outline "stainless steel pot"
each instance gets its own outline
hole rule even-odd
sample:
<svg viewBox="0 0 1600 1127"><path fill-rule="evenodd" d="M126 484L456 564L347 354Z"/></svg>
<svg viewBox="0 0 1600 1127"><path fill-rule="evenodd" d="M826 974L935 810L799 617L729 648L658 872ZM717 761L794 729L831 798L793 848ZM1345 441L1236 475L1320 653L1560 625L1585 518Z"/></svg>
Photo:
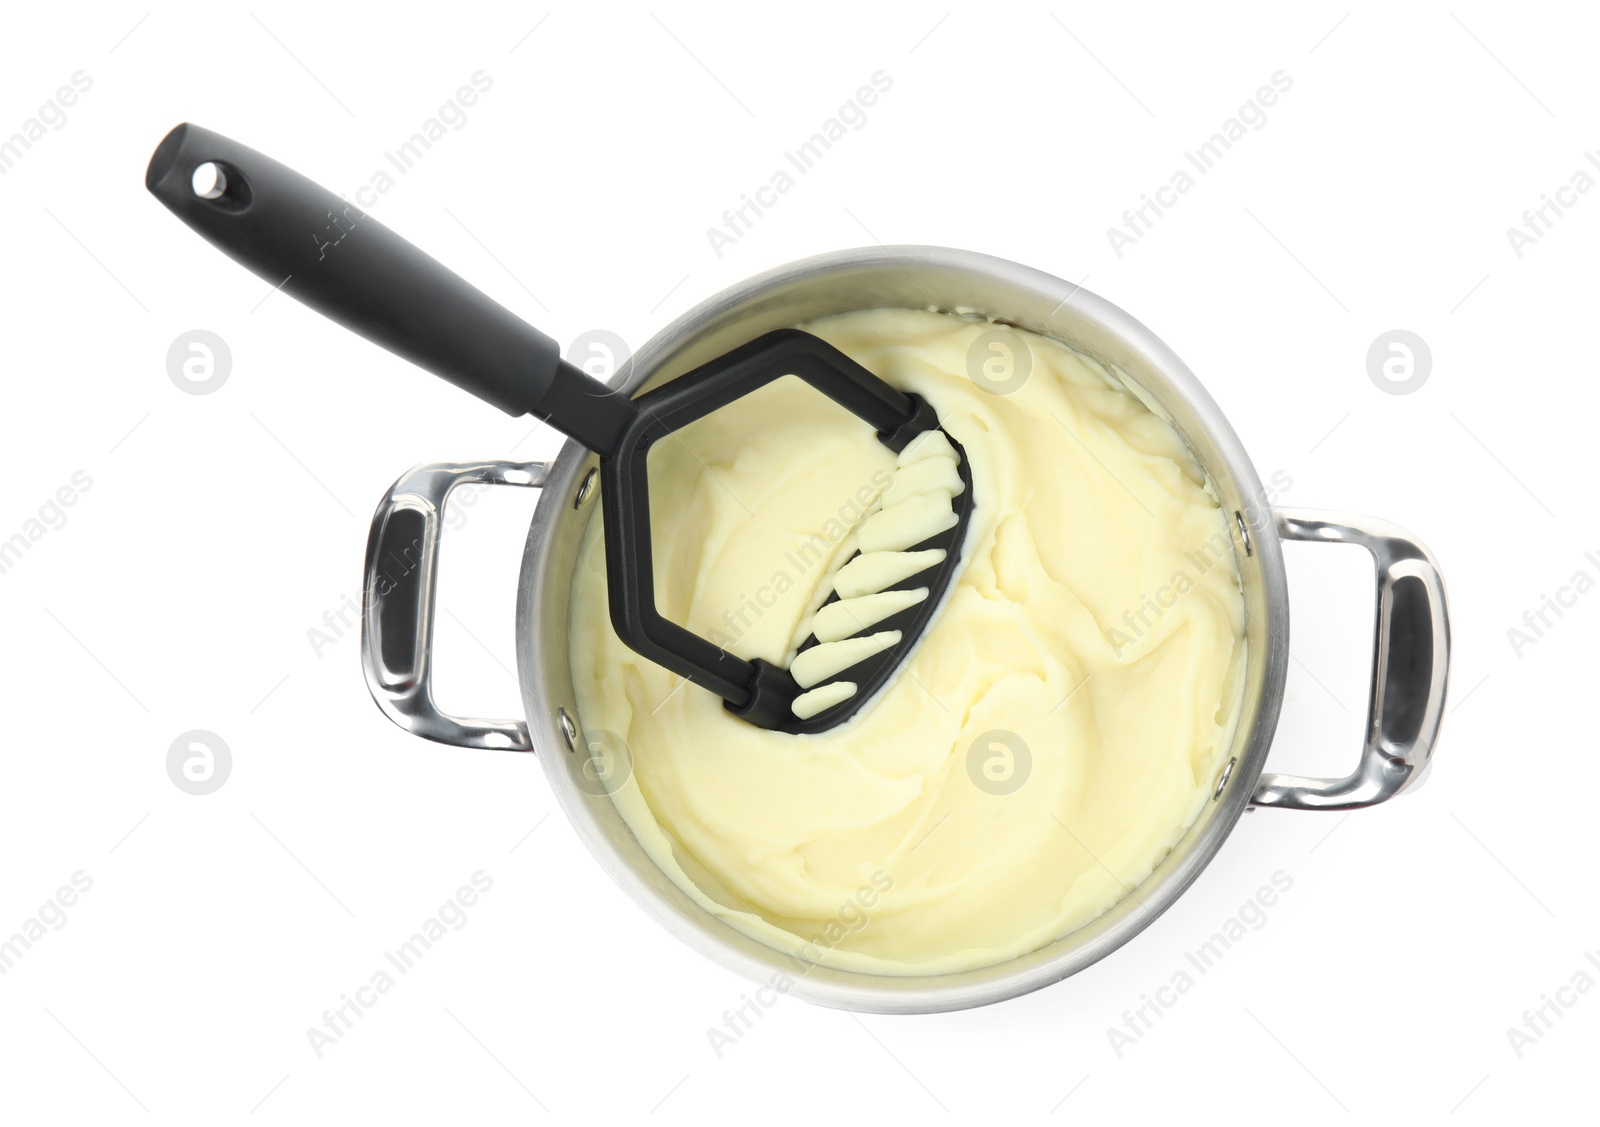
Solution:
<svg viewBox="0 0 1600 1127"><path fill-rule="evenodd" d="M790 979L788 993L822 1005L870 1012L932 1012L988 1004L1051 984L1096 962L1135 936L1191 884L1249 805L1338 811L1386 801L1413 783L1425 768L1436 739L1446 694L1449 637L1443 582L1431 554L1408 533L1383 521L1319 512L1267 508L1258 474L1223 415L1186 366L1139 321L1078 286L1011 262L963 251L928 247L881 247L819 255L757 276L704 302L659 333L620 370L614 382L633 393L667 380L770 330L841 312L889 306L970 311L1062 341L1098 359L1145 403L1176 426L1211 479L1231 524L1247 612L1248 661L1241 719L1210 804L1138 891L1089 924L1030 954L984 969L925 977L880 976L806 966L728 926L698 906L649 860L595 778L574 697L566 640L570 583L586 523L595 516L595 455L569 441L553 463L484 463L419 466L396 483L376 509L367 559L362 650L368 682L379 705L394 722L418 735L457 746L528 751L536 749L559 803L603 868L666 929L723 966L764 984ZM1288 661L1289 607L1281 543L1286 539L1359 544L1375 559L1377 584L1374 676L1365 744L1353 773L1339 780L1263 772L1284 694ZM517 647L525 721L452 717L434 707L430 688L433 597L442 510L450 489L469 481L542 488L525 547L518 597Z"/></svg>

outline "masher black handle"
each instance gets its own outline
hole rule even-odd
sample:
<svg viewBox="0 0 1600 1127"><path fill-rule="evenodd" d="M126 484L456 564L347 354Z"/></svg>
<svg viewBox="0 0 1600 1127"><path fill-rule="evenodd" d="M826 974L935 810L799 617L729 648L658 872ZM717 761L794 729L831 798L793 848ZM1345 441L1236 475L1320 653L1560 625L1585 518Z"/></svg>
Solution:
<svg viewBox="0 0 1600 1127"><path fill-rule="evenodd" d="M558 344L358 208L291 169L235 141L190 123L173 128L156 150L147 169L146 187L170 210L219 249L277 288L357 333L513 415L535 414L593 450L608 455L634 412L630 402L561 358Z"/></svg>

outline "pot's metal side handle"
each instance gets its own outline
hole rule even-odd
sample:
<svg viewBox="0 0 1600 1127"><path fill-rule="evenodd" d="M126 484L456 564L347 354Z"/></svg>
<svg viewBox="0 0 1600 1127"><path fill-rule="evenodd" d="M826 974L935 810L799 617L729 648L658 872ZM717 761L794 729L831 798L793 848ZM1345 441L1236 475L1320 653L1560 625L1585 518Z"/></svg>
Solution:
<svg viewBox="0 0 1600 1127"><path fill-rule="evenodd" d="M1379 519L1307 510L1276 510L1277 531L1283 539L1360 544L1375 558L1377 585L1374 679L1362 759L1355 772L1345 779L1319 779L1264 772L1252 800L1255 805L1285 808L1335 810L1357 808L1389 800L1414 782L1424 769L1434 748L1443 713L1448 680L1449 634L1445 589L1437 564L1429 551L1405 530Z"/></svg>
<svg viewBox="0 0 1600 1127"><path fill-rule="evenodd" d="M547 473L545 463L485 462L422 465L407 473L388 491L374 514L366 557L362 621L362 654L365 676L378 707L396 724L418 736L455 746L523 751L534 750L524 721L453 717L438 710L432 698L431 663L438 553L445 504L451 490L465 482L542 487Z"/></svg>

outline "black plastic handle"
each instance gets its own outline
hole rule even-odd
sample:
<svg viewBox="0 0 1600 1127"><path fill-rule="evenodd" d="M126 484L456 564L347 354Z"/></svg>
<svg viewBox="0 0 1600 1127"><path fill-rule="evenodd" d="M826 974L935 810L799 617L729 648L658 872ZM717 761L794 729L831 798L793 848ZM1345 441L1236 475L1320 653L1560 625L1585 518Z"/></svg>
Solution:
<svg viewBox="0 0 1600 1127"><path fill-rule="evenodd" d="M558 344L358 208L291 169L235 141L190 123L173 128L156 149L146 173L146 187L172 212L226 254L274 286L362 336L513 415L535 414L593 450L607 455L634 413L630 402L561 358ZM211 178L195 183L196 170L208 165Z"/></svg>

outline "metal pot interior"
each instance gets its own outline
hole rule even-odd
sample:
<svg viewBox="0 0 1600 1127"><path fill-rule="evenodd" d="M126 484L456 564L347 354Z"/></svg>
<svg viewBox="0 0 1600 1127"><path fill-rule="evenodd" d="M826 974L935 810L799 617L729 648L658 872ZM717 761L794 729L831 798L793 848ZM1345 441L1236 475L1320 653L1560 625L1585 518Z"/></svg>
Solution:
<svg viewBox="0 0 1600 1127"><path fill-rule="evenodd" d="M676 376L767 331L835 313L882 307L907 307L976 314L1056 339L1096 358L1180 432L1208 476L1233 526L1234 549L1245 592L1247 657L1241 715L1215 798L1149 878L1105 915L1039 950L995 966L939 976L895 977L804 966L707 914L653 864L607 797L589 794L581 783L577 715L567 654L569 584L584 529L597 508L593 490L578 498L596 457L569 442L553 466L526 544L518 609L518 654L524 703L536 749L566 814L604 868L670 931L709 957L760 983L791 980L788 993L816 1003L868 1012L931 1012L985 1004L1041 987L1086 967L1130 939L1176 899L1210 860L1246 806L1262 769L1282 698L1287 664L1288 606L1280 543L1260 482L1230 425L1186 367L1147 329L1119 309L1069 282L1002 260L962 251L922 247L873 247L804 260L761 275L711 298L661 331L627 363L615 381L634 393Z"/></svg>

